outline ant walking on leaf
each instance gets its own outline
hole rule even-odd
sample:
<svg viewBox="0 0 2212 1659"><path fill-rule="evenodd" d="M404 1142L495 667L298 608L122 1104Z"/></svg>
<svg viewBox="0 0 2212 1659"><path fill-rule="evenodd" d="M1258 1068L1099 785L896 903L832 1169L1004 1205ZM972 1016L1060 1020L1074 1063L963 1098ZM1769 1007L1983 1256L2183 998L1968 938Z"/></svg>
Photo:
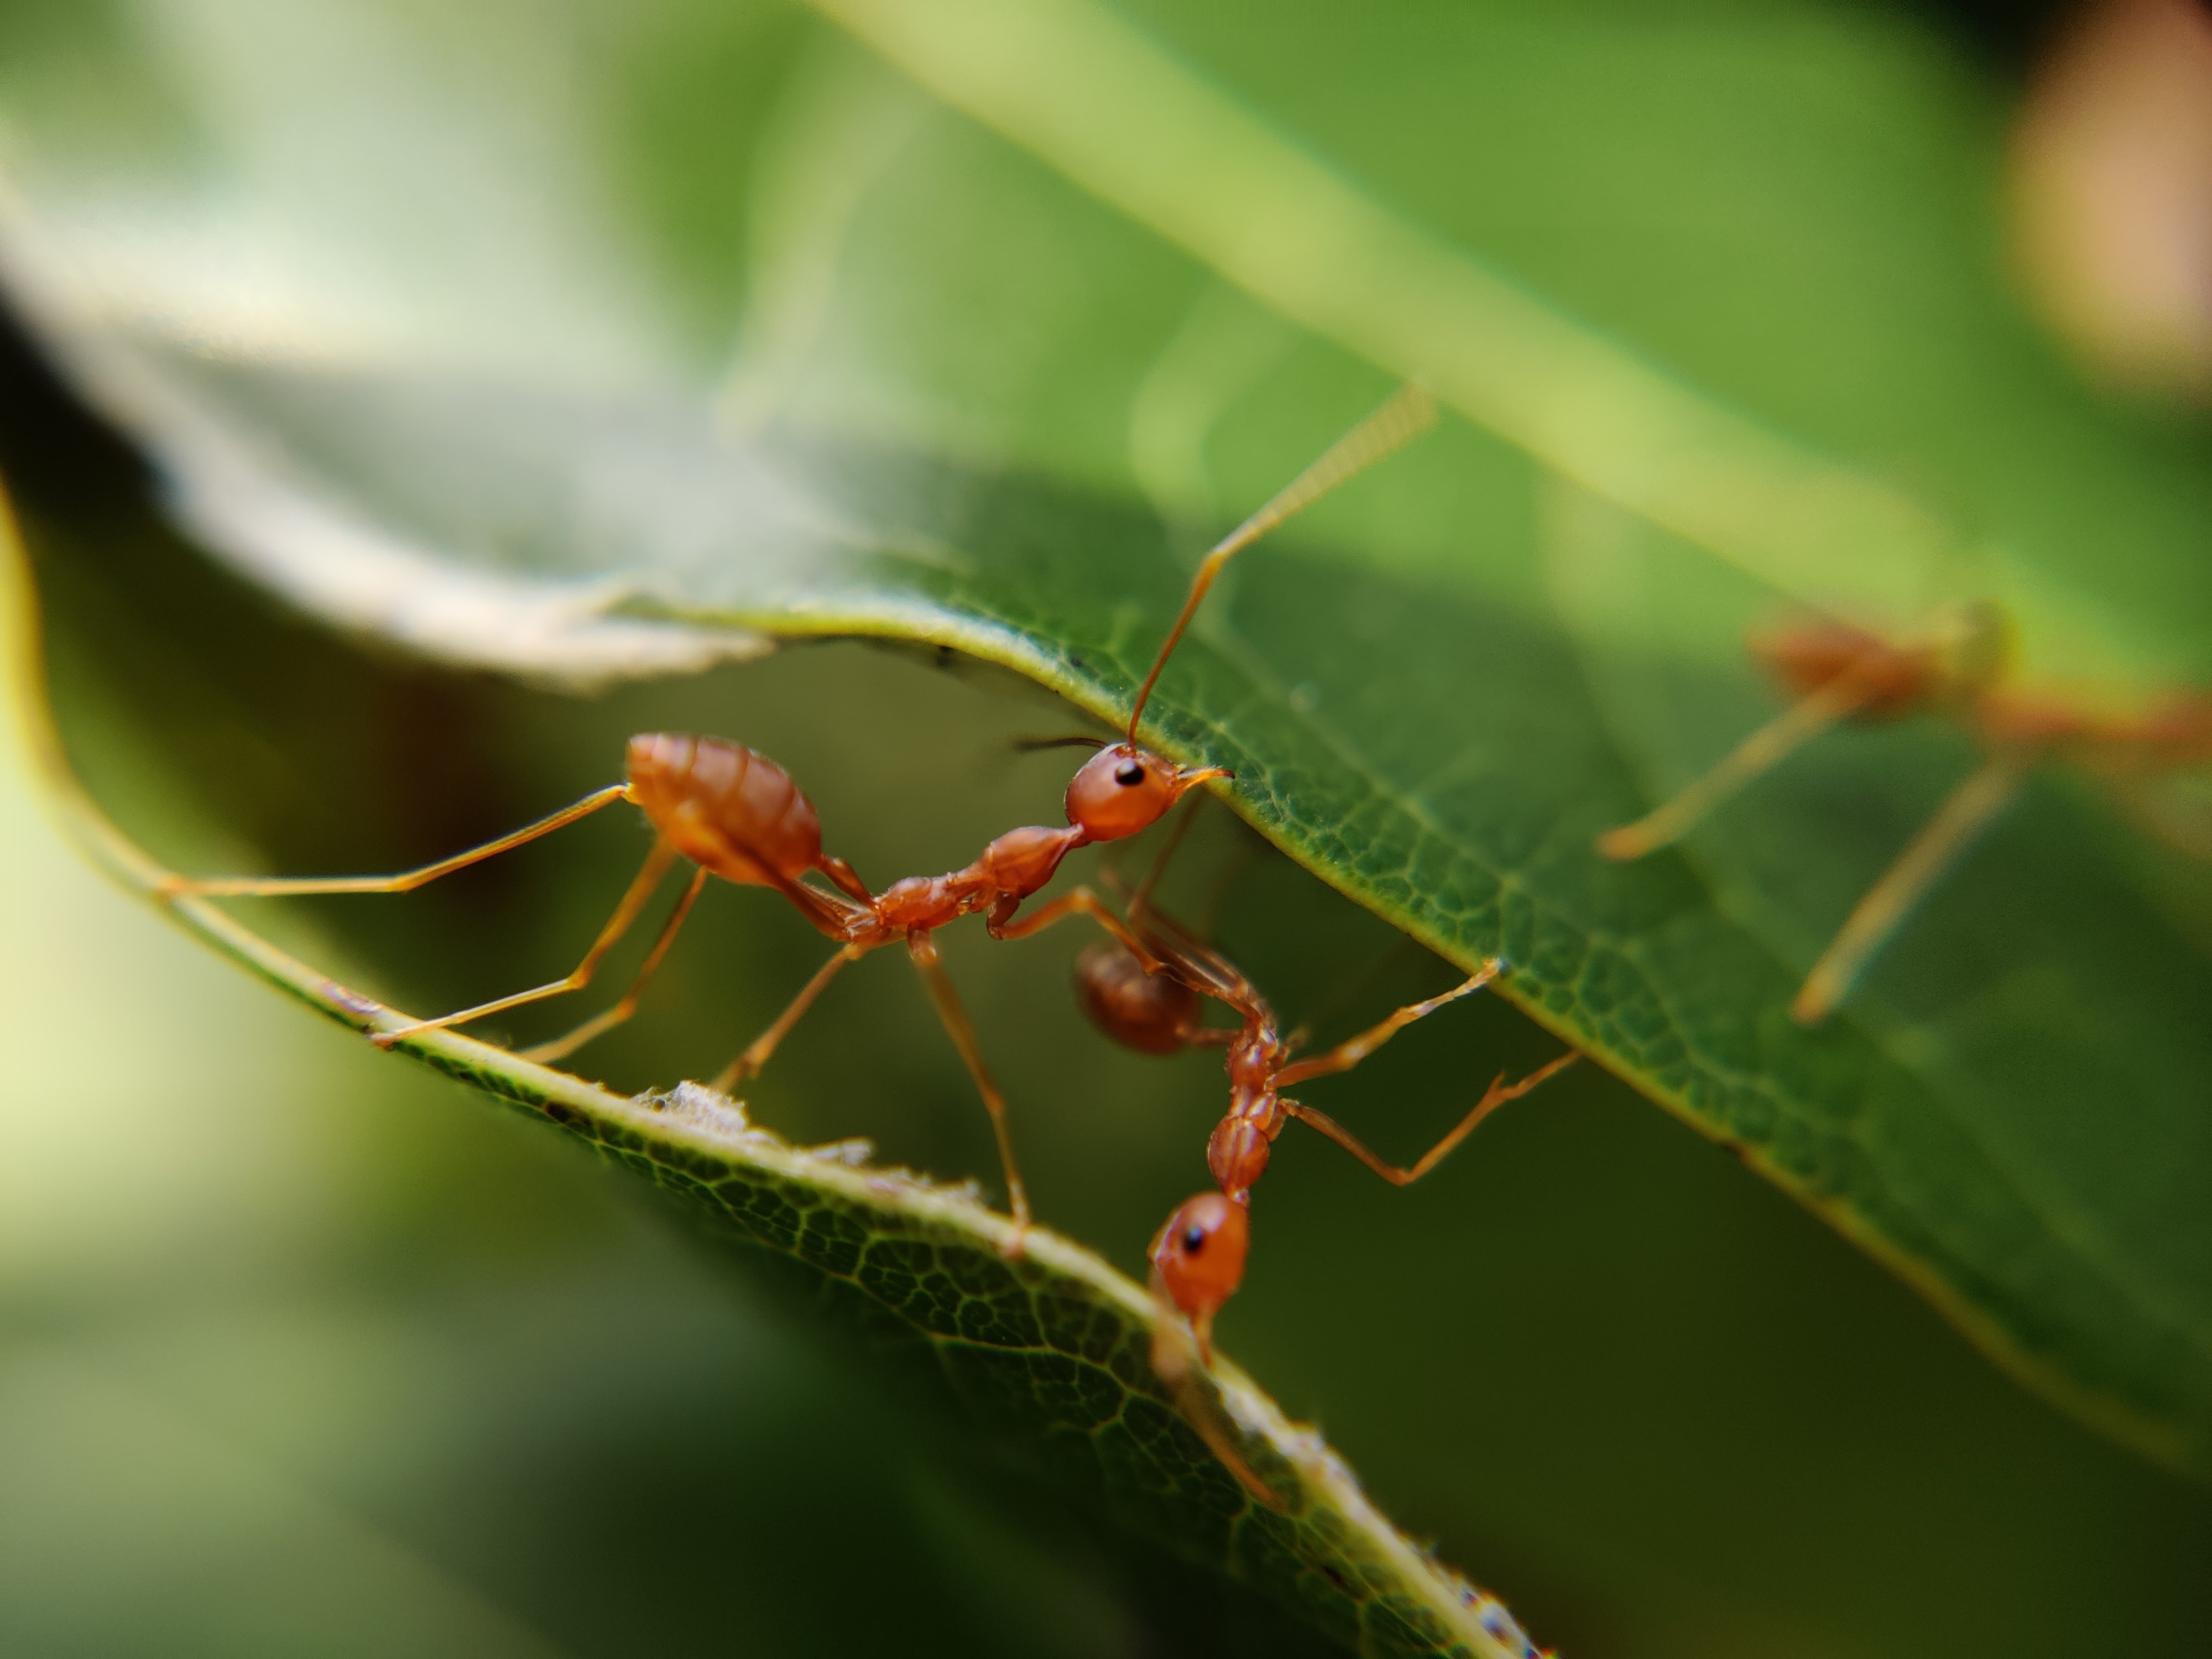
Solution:
<svg viewBox="0 0 2212 1659"><path fill-rule="evenodd" d="M2178 691L2135 714L2106 714L2059 696L2008 686L2012 658L2009 622L1995 605L1977 602L1948 611L1918 636L1895 641L1837 620L1813 619L1753 636L1749 648L1765 672L1796 702L1672 799L1638 821L1606 832L1596 843L1606 857L1632 860L1674 842L1734 791L1839 721L1887 722L1927 712L1958 720L1985 757L1860 900L1809 973L1791 1006L1797 1021L1814 1024L1831 1012L1935 883L2016 798L2030 769L2046 762L2075 766L2100 779L2144 826L2199 859L2212 859L2212 826L2172 811L2155 790L2179 772L2212 762L2212 696Z"/></svg>
<svg viewBox="0 0 2212 1659"><path fill-rule="evenodd" d="M653 732L629 739L623 781L521 829L422 867L392 875L329 878L167 878L165 896L295 896L406 892L547 835L620 800L639 806L657 834L641 868L576 968L559 980L438 1017L381 1029L370 1037L380 1048L583 988L679 861L693 866L688 885L623 994L612 1006L555 1040L523 1051L525 1060L555 1061L629 1018L710 875L735 884L771 887L838 947L780 1016L711 1082L725 1091L756 1074L839 970L867 952L902 943L990 1114L1004 1172L1017 1249L1031 1213L1014 1155L1003 1097L984 1061L972 1024L939 958L933 932L966 915L981 914L994 939L1023 939L1078 913L1091 917L1148 969L1161 965L1149 950L1089 889L1079 887L1022 916L1018 908L1049 882L1066 854L1079 848L1133 836L1159 820L1195 785L1231 775L1217 766L1182 767L1139 744L1139 724L1154 686L1198 607L1230 557L1429 427L1434 407L1420 389L1407 385L1351 430L1207 554L1134 702L1122 740L1104 745L1075 773L1064 797L1067 827L1017 828L994 839L969 866L939 876L907 878L873 892L847 862L825 852L817 811L787 773L763 754L724 738Z"/></svg>

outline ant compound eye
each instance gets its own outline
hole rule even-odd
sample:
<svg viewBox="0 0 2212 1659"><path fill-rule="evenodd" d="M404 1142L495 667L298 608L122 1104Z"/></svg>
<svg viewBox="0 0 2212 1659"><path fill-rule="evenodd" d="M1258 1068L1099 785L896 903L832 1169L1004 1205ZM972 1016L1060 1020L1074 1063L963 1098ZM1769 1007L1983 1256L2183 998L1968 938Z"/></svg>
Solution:
<svg viewBox="0 0 2212 1659"><path fill-rule="evenodd" d="M1207 1239L1207 1234L1201 1226L1193 1225L1186 1230L1181 1241L1183 1250L1188 1255L1195 1255L1201 1251Z"/></svg>
<svg viewBox="0 0 2212 1659"><path fill-rule="evenodd" d="M1136 787L1146 781L1146 775L1144 767L1133 759L1121 763L1116 769L1114 775L1116 782L1126 787Z"/></svg>

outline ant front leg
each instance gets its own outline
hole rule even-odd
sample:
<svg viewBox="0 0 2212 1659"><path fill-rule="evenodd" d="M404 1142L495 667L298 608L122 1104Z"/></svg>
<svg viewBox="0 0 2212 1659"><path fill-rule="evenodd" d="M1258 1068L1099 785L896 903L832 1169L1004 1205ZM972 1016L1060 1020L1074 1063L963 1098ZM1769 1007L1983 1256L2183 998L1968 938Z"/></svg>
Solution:
<svg viewBox="0 0 2212 1659"><path fill-rule="evenodd" d="M678 855L665 840L658 840L613 914L576 968L562 980L440 1017L371 1034L370 1042L386 1049L401 1040L431 1030L448 1028L586 987L600 961L629 929ZM654 964L673 935L673 927L668 928L653 956ZM688 912L688 901L681 910Z"/></svg>
<svg viewBox="0 0 2212 1659"><path fill-rule="evenodd" d="M1080 886L1017 921L1005 919L997 909L987 919L987 927L992 937L1003 941L1028 938L1078 913L1089 915L1136 957L1148 974L1158 972L1164 966L1158 956L1089 888Z"/></svg>
<svg viewBox="0 0 2212 1659"><path fill-rule="evenodd" d="M1001 1252L1011 1257L1022 1254L1024 1236L1032 1217L1014 1157L1004 1097L982 1059L972 1024L965 1012L930 933L917 929L908 939L910 957L922 975L944 1025L971 1073L992 1122L1002 1162L1014 1231Z"/></svg>
<svg viewBox="0 0 2212 1659"><path fill-rule="evenodd" d="M1273 1074L1271 1087L1287 1088L1315 1077L1349 1071L1406 1026L1420 1019L1441 1007L1485 987L1504 971L1506 965L1501 957L1487 959L1476 973L1454 989L1401 1009L1382 1022L1324 1054L1285 1067Z"/></svg>
<svg viewBox="0 0 2212 1659"><path fill-rule="evenodd" d="M1501 1073L1468 1115L1410 1168L1393 1165L1380 1158L1347 1130L1324 1114L1285 1098L1280 1103L1286 1113L1328 1136L1384 1179L1402 1188L1430 1172L1496 1109L1526 1094L1580 1057L1571 1051L1516 1083L1507 1086Z"/></svg>

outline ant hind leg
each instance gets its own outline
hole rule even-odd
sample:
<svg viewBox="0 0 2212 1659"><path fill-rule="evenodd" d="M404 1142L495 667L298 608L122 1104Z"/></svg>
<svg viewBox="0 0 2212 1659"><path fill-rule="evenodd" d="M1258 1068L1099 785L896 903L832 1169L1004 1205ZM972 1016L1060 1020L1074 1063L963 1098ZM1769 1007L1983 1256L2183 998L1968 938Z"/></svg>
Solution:
<svg viewBox="0 0 2212 1659"><path fill-rule="evenodd" d="M322 878L194 878L167 874L160 880L157 890L161 896L266 896L406 892L536 839L589 815L629 795L627 785L612 785L520 830L430 865L387 876Z"/></svg>
<svg viewBox="0 0 2212 1659"><path fill-rule="evenodd" d="M372 1034L369 1041L386 1049L401 1040L431 1030L445 1029L586 987L599 962L629 929L678 855L668 842L657 840L639 872L606 924L575 969L562 980L434 1018Z"/></svg>
<svg viewBox="0 0 2212 1659"><path fill-rule="evenodd" d="M702 866L697 870L622 998L611 1007L580 1024L561 1037L520 1052L522 1060L547 1064L561 1059L632 1017L646 987L666 954L701 892L709 872Z"/></svg>

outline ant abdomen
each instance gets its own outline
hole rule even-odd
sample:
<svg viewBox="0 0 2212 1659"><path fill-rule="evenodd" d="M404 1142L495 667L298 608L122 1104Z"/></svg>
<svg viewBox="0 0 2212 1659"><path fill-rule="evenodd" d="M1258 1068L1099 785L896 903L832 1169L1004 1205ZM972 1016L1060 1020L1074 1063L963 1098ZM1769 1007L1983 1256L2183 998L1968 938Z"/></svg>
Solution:
<svg viewBox="0 0 2212 1659"><path fill-rule="evenodd" d="M1118 941L1109 939L1087 946L1077 957L1073 977L1078 1003L1096 1027L1115 1042L1144 1053L1166 1054L1186 1047L1199 1019L1200 999L1195 990L1167 973L1148 973L1133 952Z"/></svg>
<svg viewBox="0 0 2212 1659"><path fill-rule="evenodd" d="M659 832L680 854L733 884L780 886L823 863L821 828L815 807L783 769L759 752L725 738L651 732L633 737L627 746L626 775L631 796Z"/></svg>

